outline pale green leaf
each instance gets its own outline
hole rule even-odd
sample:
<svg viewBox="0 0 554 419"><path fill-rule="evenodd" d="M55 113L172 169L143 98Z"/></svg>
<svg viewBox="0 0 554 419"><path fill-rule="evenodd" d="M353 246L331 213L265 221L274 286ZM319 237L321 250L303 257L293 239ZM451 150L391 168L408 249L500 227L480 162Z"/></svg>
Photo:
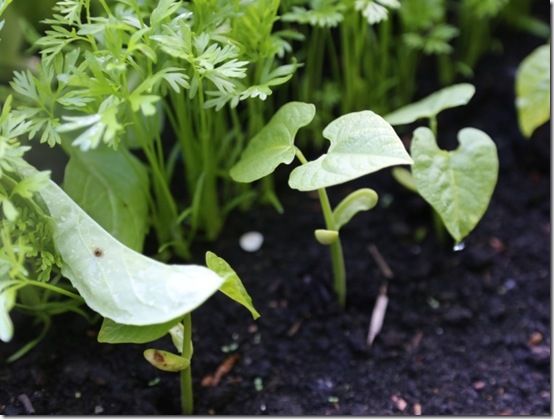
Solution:
<svg viewBox="0 0 554 419"><path fill-rule="evenodd" d="M146 349L143 354L146 360L152 365L156 368L168 372L178 372L184 370L190 366L190 360L178 355L163 350L153 349Z"/></svg>
<svg viewBox="0 0 554 419"><path fill-rule="evenodd" d="M211 252L206 252L206 266L225 280L220 288L220 291L233 300L242 305L250 311L254 319L257 319L260 315L253 305L252 300L237 274L226 261L215 254Z"/></svg>
<svg viewBox="0 0 554 419"><path fill-rule="evenodd" d="M550 45L543 45L534 50L530 55L523 60L518 70L516 80L516 102L519 124L522 132L526 137L530 137L535 130L550 119Z"/></svg>
<svg viewBox="0 0 554 419"><path fill-rule="evenodd" d="M370 111L361 111L347 114L338 118L329 124L323 132L323 136L331 141L328 153L315 160L294 169L289 177L289 187L304 191L314 190L343 183L377 171L390 166L405 164L412 164L412 160L406 151L400 139L390 124L378 115Z"/></svg>
<svg viewBox="0 0 554 419"><path fill-rule="evenodd" d="M443 110L464 105L470 101L475 92L475 87L467 83L463 83L450 86L442 89L418 101L403 107L385 116L385 119L392 125L400 125L409 124L423 118L432 118L439 114Z"/></svg>
<svg viewBox="0 0 554 419"><path fill-rule="evenodd" d="M392 174L395 179L402 185L409 190L417 193L417 188L411 172L404 168L400 167L396 167L392 169Z"/></svg>
<svg viewBox="0 0 554 419"><path fill-rule="evenodd" d="M248 183L262 178L271 173L281 164L289 164L294 160L295 152L294 139L298 130L311 122L315 115L315 105L299 102L289 102L280 108L265 127L251 140L243 153L239 162L231 169L230 174L235 181Z"/></svg>
<svg viewBox="0 0 554 419"><path fill-rule="evenodd" d="M330 245L336 242L339 238L339 233L337 230L317 229L314 231L314 235L317 241L321 244L326 245Z"/></svg>
<svg viewBox="0 0 554 419"><path fill-rule="evenodd" d="M333 211L333 215L336 229L339 230L351 220L358 212L370 210L376 206L378 201L378 195L374 190L367 188L362 188L351 193L341 201Z"/></svg>
<svg viewBox="0 0 554 419"><path fill-rule="evenodd" d="M464 128L457 134L460 145L455 151L448 151L439 149L433 134L428 128L420 127L414 133L411 148L411 152L414 162L412 173L419 193L438 213L447 229L454 239L459 242L473 230L486 211L493 193L496 184L498 173L498 160L496 146L487 134L475 128Z"/></svg>
<svg viewBox="0 0 554 419"><path fill-rule="evenodd" d="M168 265L146 257L123 245L101 227L60 188L52 181L38 193L49 211L53 224L53 239L59 254L63 260L62 274L69 279L90 308L102 315L118 323L130 325L144 325L164 323L190 312L199 306L221 287L223 282L222 278L206 267L194 265ZM32 166L22 162L18 169L19 175L30 176L37 172Z"/></svg>
<svg viewBox="0 0 554 419"><path fill-rule="evenodd" d="M167 334L172 327L179 323L180 319L178 318L164 323L140 326L119 324L105 317L100 329L97 340L102 343L118 344L123 343L128 343L141 344L150 342L158 339Z"/></svg>
<svg viewBox="0 0 554 419"><path fill-rule="evenodd" d="M127 246L137 251L141 252L148 227L148 216L149 184L147 171L140 161L123 148L116 151L111 149L103 148L84 152L77 149L71 151L71 156L65 171L64 188L70 197L78 204L97 222L113 236Z"/></svg>

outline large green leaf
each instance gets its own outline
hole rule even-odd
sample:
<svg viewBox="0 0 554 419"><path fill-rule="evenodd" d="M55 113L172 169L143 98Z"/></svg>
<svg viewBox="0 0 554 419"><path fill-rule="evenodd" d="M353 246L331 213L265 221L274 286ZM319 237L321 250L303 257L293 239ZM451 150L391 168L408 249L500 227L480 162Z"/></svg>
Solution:
<svg viewBox="0 0 554 419"><path fill-rule="evenodd" d="M329 124L323 131L323 136L331 141L328 153L315 160L293 169L289 179L289 187L303 191L309 191L343 183L390 166L405 164L412 164L412 160L391 125L378 115L370 111L363 111L346 114L340 117Z"/></svg>
<svg viewBox="0 0 554 419"><path fill-rule="evenodd" d="M543 45L534 50L530 55L523 60L518 70L516 80L516 104L518 112L519 124L522 132L526 137L530 137L535 130L550 119L550 45Z"/></svg>
<svg viewBox="0 0 554 419"><path fill-rule="evenodd" d="M414 133L411 148L411 152L414 162L412 173L419 193L438 213L447 229L454 239L459 242L472 231L484 214L489 204L497 181L498 171L498 160L496 146L487 134L477 129L471 128L464 128L458 133L459 148L453 151L447 151L439 149L433 134L429 128L418 128Z"/></svg>
<svg viewBox="0 0 554 419"><path fill-rule="evenodd" d="M147 343L159 339L168 333L172 327L179 323L180 319L178 318L164 323L141 326L127 325L117 323L105 317L98 335L98 341L104 343L116 344L121 343L131 343L138 344Z"/></svg>
<svg viewBox="0 0 554 419"><path fill-rule="evenodd" d="M423 118L430 118L434 117L443 110L464 105L470 101L475 92L475 88L472 84L463 83L450 86L442 89L414 103L405 106L385 116L385 118L391 125L400 125L409 124Z"/></svg>
<svg viewBox="0 0 554 419"><path fill-rule="evenodd" d="M281 164L289 164L294 160L295 154L294 138L300 128L309 124L315 116L315 105L299 102L289 102L280 108L265 127L250 141L237 164L231 169L230 174L235 181L248 183L262 178L271 173Z"/></svg>
<svg viewBox="0 0 554 419"><path fill-rule="evenodd" d="M362 188L351 193L341 201L333 211L333 215L336 229L339 230L353 218L358 212L367 211L375 207L378 201L378 195L374 190L367 188Z"/></svg>
<svg viewBox="0 0 554 419"><path fill-rule="evenodd" d="M238 275L225 260L219 257L212 252L206 252L206 265L217 274L224 279L224 284L220 287L220 291L233 300L244 306L246 308L251 312L253 318L256 319L260 317L259 313L255 308L250 297Z"/></svg>
<svg viewBox="0 0 554 419"><path fill-rule="evenodd" d="M54 242L63 261L62 272L70 281L84 299L88 306L103 316L121 324L132 325L146 325L164 323L181 316L195 309L220 288L224 279L206 267L194 265L168 265L146 257L123 245L100 226L61 189L50 180L47 185L38 192L48 209L54 225ZM17 169L22 176L31 176L38 171L31 166L23 162Z"/></svg>
<svg viewBox="0 0 554 419"><path fill-rule="evenodd" d="M77 149L73 150L65 172L64 189L89 215L118 240L133 249L141 252L148 225L148 211L149 191L147 171L141 163L125 149L113 150L107 148L83 152Z"/></svg>

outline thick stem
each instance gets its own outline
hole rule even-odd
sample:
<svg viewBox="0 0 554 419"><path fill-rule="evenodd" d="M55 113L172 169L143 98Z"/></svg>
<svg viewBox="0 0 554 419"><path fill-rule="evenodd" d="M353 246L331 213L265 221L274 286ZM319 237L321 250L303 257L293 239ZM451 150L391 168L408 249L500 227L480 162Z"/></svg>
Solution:
<svg viewBox="0 0 554 419"><path fill-rule="evenodd" d="M341 241L339 236L335 242L330 245L331 260L332 264L334 287L340 306L344 308L346 301L346 273ZM334 219L332 210L328 196L325 188L318 189L318 191L320 202L327 230L336 230L336 225ZM302 164L306 164L307 160L299 149L296 147L296 156Z"/></svg>
<svg viewBox="0 0 554 419"><path fill-rule="evenodd" d="M182 357L189 361L189 367L180 372L181 392L181 407L183 415L192 415L194 409L192 375L191 371L192 357L192 330L191 313L188 313L183 320L184 333L183 340Z"/></svg>

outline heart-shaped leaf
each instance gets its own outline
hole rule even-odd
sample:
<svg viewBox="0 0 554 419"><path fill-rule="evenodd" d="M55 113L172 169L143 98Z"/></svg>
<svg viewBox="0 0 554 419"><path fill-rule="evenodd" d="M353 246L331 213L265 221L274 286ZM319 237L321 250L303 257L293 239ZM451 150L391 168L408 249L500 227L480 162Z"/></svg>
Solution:
<svg viewBox="0 0 554 419"><path fill-rule="evenodd" d="M315 160L294 169L289 177L289 186L300 191L310 191L343 183L393 165L412 164L412 160L391 125L378 115L370 111L363 111L346 114L340 117L329 124L323 131L323 136L331 141L328 153Z"/></svg>
<svg viewBox="0 0 554 419"><path fill-rule="evenodd" d="M230 174L234 181L248 183L262 178L273 172L281 164L289 164L294 160L295 154L294 140L297 132L300 128L309 124L315 116L315 105L299 102L291 102L282 106L275 114L269 122L249 143L237 164L231 169Z"/></svg>
<svg viewBox="0 0 554 419"><path fill-rule="evenodd" d="M443 110L464 105L470 101L475 92L475 88L472 84L463 83L450 86L442 89L414 103L405 106L384 117L389 123L395 126L400 125L409 124L423 118L430 118L434 117Z"/></svg>
<svg viewBox="0 0 554 419"><path fill-rule="evenodd" d="M523 60L518 70L516 81L516 104L518 111L518 118L522 133L529 138L535 130L550 119L550 45L543 45L534 50L530 55Z"/></svg>
<svg viewBox="0 0 554 419"><path fill-rule="evenodd" d="M224 279L206 267L194 265L167 265L144 256L121 244L92 219L60 188L50 180L47 185L40 190L39 194L48 209L54 225L54 242L63 261L62 272L70 281L84 299L88 306L103 316L125 325L147 325L164 323L181 316L197 308L222 285ZM17 169L22 176L30 176L37 173L36 169L24 162Z"/></svg>
<svg viewBox="0 0 554 419"><path fill-rule="evenodd" d="M335 228L338 230L352 219L358 212L367 211L375 207L378 201L378 195L374 190L367 188L363 188L353 192L343 199L337 206L333 212L333 215L335 223Z"/></svg>
<svg viewBox="0 0 554 419"><path fill-rule="evenodd" d="M460 145L458 149L449 152L438 148L435 138L431 130L427 128L418 128L414 133L411 148L411 153L414 159L412 173L419 193L438 213L447 229L454 239L459 242L472 231L484 214L488 206L497 181L498 171L498 160L496 146L487 134L475 128L464 128L459 132L458 137Z"/></svg>

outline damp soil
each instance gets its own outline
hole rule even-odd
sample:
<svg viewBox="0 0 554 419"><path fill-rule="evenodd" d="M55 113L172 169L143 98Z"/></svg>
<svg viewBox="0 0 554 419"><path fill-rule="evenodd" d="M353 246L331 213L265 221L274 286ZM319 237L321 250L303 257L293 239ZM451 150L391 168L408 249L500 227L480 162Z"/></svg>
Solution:
<svg viewBox="0 0 554 419"><path fill-rule="evenodd" d="M387 171L363 179L354 186L331 188L331 197L335 202L357 186L374 187L381 196L379 208L355 218L342 234L348 274L348 298L346 311L340 311L333 298L327 249L315 243L311 231L323 225L316 196L283 190L279 193L287 213L280 215L268 208L232 215L218 243L195 248L198 262L206 247L225 257L240 274L263 317L254 323L247 311L218 294L193 313L195 351L193 369L197 413L202 414L347 415L426 414L549 414L551 410L550 365L550 236L550 127L541 127L530 142L523 139L518 130L512 88L518 62L542 41L520 35L505 38L506 53L485 58L478 67L474 81L478 92L468 107L451 111L439 121L443 146L454 147L456 131L470 125L487 131L497 143L500 160L499 183L486 216L465 243L465 249L455 252L450 241L440 244L433 231L429 208L417 197L398 186ZM178 376L155 370L142 359L142 351L148 347L171 348L167 338L148 345L106 345L95 342L99 324L91 325L73 314L57 317L47 338L26 357L10 365L0 362L0 414L179 414ZM383 329L370 349L365 342L374 302L386 277L370 252L371 245L378 250L394 274L388 281L389 304ZM17 317L15 342L0 347L0 360L34 336L36 329L25 318ZM254 229L266 237L262 249L252 254L239 250L238 236ZM230 369L216 385L208 386L211 377L223 363Z"/></svg>

